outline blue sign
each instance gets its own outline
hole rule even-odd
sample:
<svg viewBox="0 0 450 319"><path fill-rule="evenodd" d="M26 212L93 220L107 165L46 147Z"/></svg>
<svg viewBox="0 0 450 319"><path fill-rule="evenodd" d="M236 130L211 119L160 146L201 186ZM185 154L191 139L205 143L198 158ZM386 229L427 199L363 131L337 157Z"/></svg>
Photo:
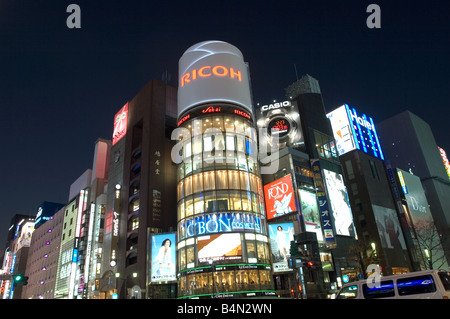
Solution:
<svg viewBox="0 0 450 319"><path fill-rule="evenodd" d="M181 238L190 237L197 235L202 235L226 232L230 232L248 230L253 230L257 232L261 232L261 223L260 218L252 214L242 213L217 213L215 214L206 214L189 219L182 224L180 236Z"/></svg>
<svg viewBox="0 0 450 319"><path fill-rule="evenodd" d="M372 118L368 117L363 113L360 117L354 108L350 108L346 103L345 105L346 110L353 136L354 141L356 148L376 157L384 160L384 156L380 145L377 132Z"/></svg>

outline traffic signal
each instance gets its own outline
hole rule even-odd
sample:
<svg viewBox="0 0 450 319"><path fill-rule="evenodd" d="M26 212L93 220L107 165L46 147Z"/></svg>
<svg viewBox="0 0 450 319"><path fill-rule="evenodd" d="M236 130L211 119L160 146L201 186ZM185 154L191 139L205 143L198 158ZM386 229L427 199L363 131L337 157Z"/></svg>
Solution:
<svg viewBox="0 0 450 319"><path fill-rule="evenodd" d="M13 285L27 285L28 281L28 276L25 276L21 274L18 274L13 277Z"/></svg>
<svg viewBox="0 0 450 319"><path fill-rule="evenodd" d="M311 261L307 261L309 262L304 262L302 263L303 267L307 267L309 269L314 269L314 263Z"/></svg>

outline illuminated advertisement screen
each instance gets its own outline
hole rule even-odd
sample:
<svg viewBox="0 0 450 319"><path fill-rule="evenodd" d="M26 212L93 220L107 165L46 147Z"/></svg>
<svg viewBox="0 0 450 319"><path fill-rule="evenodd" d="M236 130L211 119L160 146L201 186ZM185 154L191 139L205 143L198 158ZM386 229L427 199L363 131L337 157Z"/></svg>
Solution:
<svg viewBox="0 0 450 319"><path fill-rule="evenodd" d="M341 174L324 169L323 172L327 190L328 197L330 201L330 204L333 215L333 218L336 234L355 237L355 232L351 210L345 185Z"/></svg>
<svg viewBox="0 0 450 319"><path fill-rule="evenodd" d="M295 199L294 197L291 179L291 175L287 175L282 178L268 184L264 186L264 191L266 207L267 217L268 220L277 217L296 211L295 204Z"/></svg>
<svg viewBox="0 0 450 319"><path fill-rule="evenodd" d="M345 106L344 105L327 114L331 124L337 149L338 155L341 155L355 149L355 146L348 116Z"/></svg>
<svg viewBox="0 0 450 319"><path fill-rule="evenodd" d="M260 132L260 144L264 145L263 147L271 148L272 144L278 144L279 148L289 147L298 149L302 149L304 146L304 138L298 108L296 103L292 101L283 101L275 103L261 106L256 114L257 116L257 125L259 129L263 129ZM279 141L277 142L273 141L275 137Z"/></svg>
<svg viewBox="0 0 450 319"><path fill-rule="evenodd" d="M221 234L202 236L197 238L198 242L198 258L199 262L219 261L230 260L238 260L242 259L242 250L241 237L239 233L233 233L229 234Z"/></svg>
<svg viewBox="0 0 450 319"><path fill-rule="evenodd" d="M281 223L269 224L268 227L271 246L272 257L273 267L273 271L276 272L288 271L290 270L288 261L290 257L290 242L294 240L294 226L292 222L288 222L286 223Z"/></svg>
<svg viewBox="0 0 450 319"><path fill-rule="evenodd" d="M119 111L115 116L114 119L114 128L113 132L112 145L116 144L122 137L126 135L127 129L128 107L128 101Z"/></svg>
<svg viewBox="0 0 450 319"><path fill-rule="evenodd" d="M399 220L398 219L396 211L393 209L375 205L371 205L373 210L381 242L382 248L401 249L405 250L406 246Z"/></svg>
<svg viewBox="0 0 450 319"><path fill-rule="evenodd" d="M168 281L172 281L176 280L176 248L175 233L167 233L163 234L151 235L151 281L154 282Z"/></svg>
<svg viewBox="0 0 450 319"><path fill-rule="evenodd" d="M331 124L333 132L337 145L338 154L341 155L349 151L356 149L361 150L373 156L384 160L384 156L380 145L377 132L372 118L362 114L359 115L355 109L346 104L327 114Z"/></svg>
<svg viewBox="0 0 450 319"><path fill-rule="evenodd" d="M316 233L317 239L320 242L324 240L322 233L321 220L320 213L316 198L316 194L303 190L299 190L299 195L301 203L303 220L304 220L305 228L307 232L312 232Z"/></svg>
<svg viewBox="0 0 450 319"><path fill-rule="evenodd" d="M445 169L450 180L450 163L446 154L445 150L438 146L438 149L444 164Z"/></svg>

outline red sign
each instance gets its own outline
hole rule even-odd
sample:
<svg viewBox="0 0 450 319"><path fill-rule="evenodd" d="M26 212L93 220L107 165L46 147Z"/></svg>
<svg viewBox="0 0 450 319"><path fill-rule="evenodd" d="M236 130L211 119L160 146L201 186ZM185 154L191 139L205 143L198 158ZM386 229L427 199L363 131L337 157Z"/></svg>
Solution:
<svg viewBox="0 0 450 319"><path fill-rule="evenodd" d="M295 204L295 199L293 193L293 189L291 179L291 175L287 175L282 178L275 181L264 186L265 201L266 205L267 217L268 220L277 217L296 211Z"/></svg>
<svg viewBox="0 0 450 319"><path fill-rule="evenodd" d="M115 116L114 119L114 127L112 145L116 144L122 137L126 135L127 129L128 106L128 101Z"/></svg>

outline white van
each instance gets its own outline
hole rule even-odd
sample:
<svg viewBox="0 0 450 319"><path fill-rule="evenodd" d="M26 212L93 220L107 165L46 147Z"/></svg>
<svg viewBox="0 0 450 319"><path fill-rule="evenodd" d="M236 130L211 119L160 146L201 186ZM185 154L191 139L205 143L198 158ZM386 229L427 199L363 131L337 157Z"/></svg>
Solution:
<svg viewBox="0 0 450 319"><path fill-rule="evenodd" d="M380 279L379 285L372 288L373 284L369 285L371 279L347 283L341 288L335 299L377 299L381 298L390 299L450 299L450 272L443 270L426 270L399 275L385 276Z"/></svg>

